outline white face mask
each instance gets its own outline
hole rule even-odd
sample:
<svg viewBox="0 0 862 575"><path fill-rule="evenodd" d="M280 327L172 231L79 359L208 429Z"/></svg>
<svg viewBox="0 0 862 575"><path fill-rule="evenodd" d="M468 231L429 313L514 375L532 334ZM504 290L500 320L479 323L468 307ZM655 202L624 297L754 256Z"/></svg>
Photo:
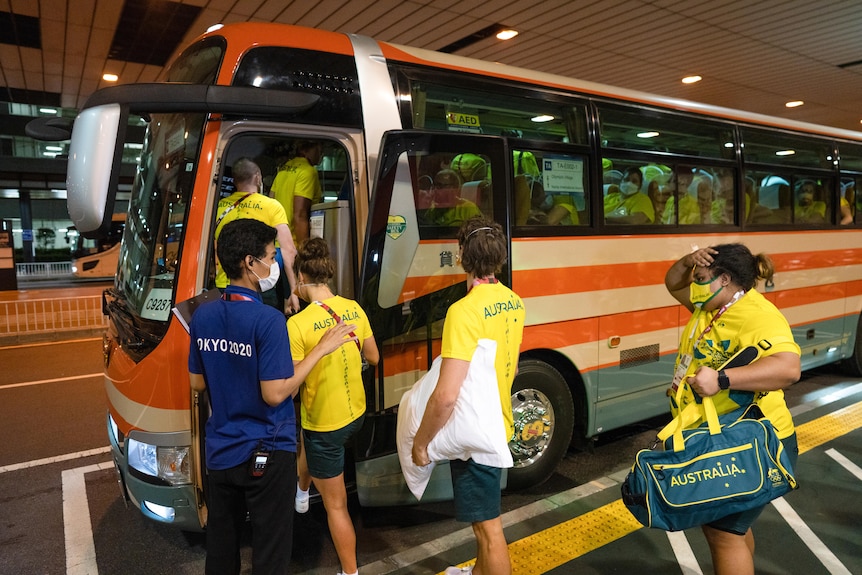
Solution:
<svg viewBox="0 0 862 575"><path fill-rule="evenodd" d="M629 181L625 181L620 184L620 190L622 194L626 196L630 196L634 194L638 191L638 186L634 183Z"/></svg>
<svg viewBox="0 0 862 575"><path fill-rule="evenodd" d="M255 273L252 268L252 273L258 278L261 292L269 291L275 287L280 277L280 270L278 262L273 262L270 266L270 271L268 277L262 278ZM255 258L258 261L265 264L262 260Z"/></svg>

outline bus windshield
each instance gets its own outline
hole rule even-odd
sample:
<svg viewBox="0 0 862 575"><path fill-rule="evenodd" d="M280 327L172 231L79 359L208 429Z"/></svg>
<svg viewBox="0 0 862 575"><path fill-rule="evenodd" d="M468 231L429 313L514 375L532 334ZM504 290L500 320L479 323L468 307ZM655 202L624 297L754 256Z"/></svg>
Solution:
<svg viewBox="0 0 862 575"><path fill-rule="evenodd" d="M122 342L137 342L135 355L144 356L152 347L141 342L157 343L167 330L173 301L174 279L178 263L178 249L198 156L200 135L205 118L204 114L164 114L152 116L145 140L140 163L131 194L127 220L111 304L122 307L122 313L110 315L117 323Z"/></svg>

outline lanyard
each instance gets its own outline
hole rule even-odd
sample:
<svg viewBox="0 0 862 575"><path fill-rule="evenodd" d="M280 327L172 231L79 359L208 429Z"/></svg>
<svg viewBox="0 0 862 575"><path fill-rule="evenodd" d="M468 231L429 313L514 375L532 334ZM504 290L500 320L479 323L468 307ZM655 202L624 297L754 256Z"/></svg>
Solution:
<svg viewBox="0 0 862 575"><path fill-rule="evenodd" d="M470 287L472 288L482 284L495 284L499 282L494 276L487 276L489 277L478 278L474 279Z"/></svg>
<svg viewBox="0 0 862 575"><path fill-rule="evenodd" d="M341 323L342 319L326 304L320 301L314 301L313 303L320 306L325 310L335 319L336 323ZM352 330L349 334L354 340L361 353L361 345L355 333Z"/></svg>
<svg viewBox="0 0 862 575"><path fill-rule="evenodd" d="M251 297L236 293L224 293L221 298L227 301L253 301L251 302L258 301Z"/></svg>
<svg viewBox="0 0 862 575"><path fill-rule="evenodd" d="M701 333L690 349L692 353L696 349L700 342L712 329L714 324L719 318L729 307L735 303L744 295L745 291L741 290L734 294L731 300L720 308L710 322ZM694 338L694 334L697 326L697 322L694 322L689 338L689 342Z"/></svg>

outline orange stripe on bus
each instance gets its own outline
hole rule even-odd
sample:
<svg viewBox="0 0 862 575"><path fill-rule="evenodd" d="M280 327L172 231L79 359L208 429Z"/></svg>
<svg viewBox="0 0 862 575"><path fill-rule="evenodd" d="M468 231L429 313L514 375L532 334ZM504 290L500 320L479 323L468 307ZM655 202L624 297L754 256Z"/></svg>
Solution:
<svg viewBox="0 0 862 575"><path fill-rule="evenodd" d="M663 284L666 272L673 262L648 262L594 265L547 269L515 270L513 274L513 290L523 298L572 293L579 293L658 284Z"/></svg>
<svg viewBox="0 0 862 575"><path fill-rule="evenodd" d="M807 269L817 269L858 264L862 259L862 249L849 249L788 253L773 253L769 254L775 265L776 271L795 271Z"/></svg>
<svg viewBox="0 0 862 575"><path fill-rule="evenodd" d="M837 284L831 284L771 292L767 291L762 292L765 297L780 309L803 305L813 304L833 300L845 298L847 283L839 283Z"/></svg>

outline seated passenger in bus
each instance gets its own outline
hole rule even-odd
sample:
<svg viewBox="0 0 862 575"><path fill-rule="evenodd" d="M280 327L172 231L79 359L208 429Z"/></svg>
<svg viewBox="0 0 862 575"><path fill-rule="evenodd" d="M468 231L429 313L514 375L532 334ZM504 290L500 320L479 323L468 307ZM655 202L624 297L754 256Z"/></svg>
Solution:
<svg viewBox="0 0 862 575"><path fill-rule="evenodd" d="M540 178L527 177L526 181L530 187L532 200L526 223L530 225L580 225L580 219L576 203L570 193L547 193Z"/></svg>
<svg viewBox="0 0 862 575"><path fill-rule="evenodd" d="M434 177L430 207L420 214L420 223L425 225L446 226L459 226L465 221L476 215L481 215L481 211L475 203L466 199L461 196L462 183L458 173L450 169L445 169L439 171Z"/></svg>
<svg viewBox="0 0 862 575"><path fill-rule="evenodd" d="M705 171L693 176L686 189L686 193L679 197L678 224L683 225L713 223L712 218L713 189L712 178ZM668 201L662 219L672 221L675 205L675 198L671 197Z"/></svg>
<svg viewBox="0 0 862 575"><path fill-rule="evenodd" d="M854 219L855 195L855 181L852 180L842 182L841 187L842 192L840 199L840 225L848 225L853 223Z"/></svg>
<svg viewBox="0 0 862 575"><path fill-rule="evenodd" d="M663 223L662 218L667 201L670 197L672 189L668 185L672 178L673 174L672 170L667 166L656 164L649 164L641 168L646 194L652 203L655 215L655 223L659 224Z"/></svg>
<svg viewBox="0 0 862 575"><path fill-rule="evenodd" d="M675 183L670 179L665 183L661 183L659 179L654 179L647 185L647 194L652 202L656 216L655 224L668 224L673 223L673 212L666 213L666 208L669 200L671 200L675 187Z"/></svg>
<svg viewBox="0 0 862 575"><path fill-rule="evenodd" d="M643 184L643 176L639 168L632 167L626 170L623 180L616 190L608 189L608 193L604 199L604 211L606 224L627 224L632 225L653 223L655 219L655 213L652 203L647 195L640 191Z"/></svg>
<svg viewBox="0 0 862 575"><path fill-rule="evenodd" d="M734 182L733 172L723 170L716 174L713 180L714 184L713 194L714 198L712 202L710 222L714 224L731 224L735 223L734 200L735 187Z"/></svg>
<svg viewBox="0 0 862 575"><path fill-rule="evenodd" d="M755 180L751 177L747 176L745 179L745 222L751 224L758 224L769 223L772 216L772 210L759 202L759 196L757 192Z"/></svg>
<svg viewBox="0 0 862 575"><path fill-rule="evenodd" d="M817 186L814 181L805 179L796 183L796 190L795 194L796 200L794 206L794 221L800 223L824 223L826 220L826 203L822 201L815 201L815 195Z"/></svg>

